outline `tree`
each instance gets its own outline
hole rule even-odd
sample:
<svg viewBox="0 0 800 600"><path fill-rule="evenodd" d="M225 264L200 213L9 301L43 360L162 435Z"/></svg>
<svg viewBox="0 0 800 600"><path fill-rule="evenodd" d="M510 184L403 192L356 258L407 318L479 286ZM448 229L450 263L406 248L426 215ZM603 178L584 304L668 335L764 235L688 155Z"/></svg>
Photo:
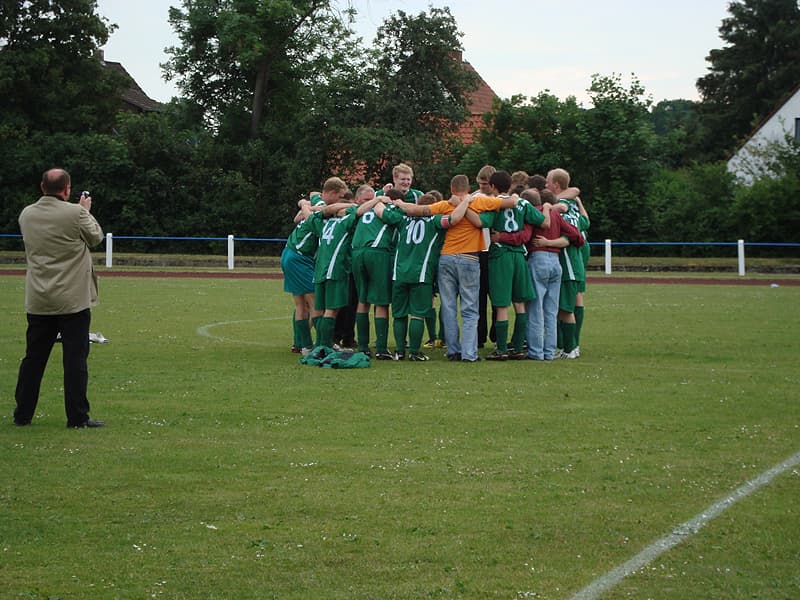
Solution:
<svg viewBox="0 0 800 600"><path fill-rule="evenodd" d="M461 35L449 8L431 8L414 16L398 10L387 18L379 28L374 42L373 65L368 74L375 87L367 105L371 125L387 133L381 145L381 156L375 158L373 165L383 164L386 169L401 160L423 165L433 165L446 154L446 141L467 118L467 94L477 86L477 76L464 65L461 59Z"/></svg>
<svg viewBox="0 0 800 600"><path fill-rule="evenodd" d="M593 75L589 93L594 107L585 111L577 125L574 139L573 160L568 167L572 172L577 185L582 188L593 222L592 233L619 239L635 239L651 230L650 208L643 202L651 178L657 166L656 155L656 138L649 120L650 100L644 96L645 90L636 77L632 75L630 87L625 88L618 74L610 76Z"/></svg>
<svg viewBox="0 0 800 600"><path fill-rule="evenodd" d="M97 57L97 49L105 43L115 26L108 24L95 13L97 3L93 0L2 0L0 14L0 126L16 130L31 130L78 133L105 130L111 127L118 105L118 91L123 83L121 77L102 67Z"/></svg>
<svg viewBox="0 0 800 600"><path fill-rule="evenodd" d="M706 60L710 63L709 73L697 80L697 86L702 98L701 113L707 131L704 149L709 158L721 158L734 147L737 141L751 132L755 124L767 116L784 96L792 91L800 82L800 6L796 0L737 0L729 4L730 17L724 19L719 29L721 38L728 44L724 48L711 50Z"/></svg>
<svg viewBox="0 0 800 600"><path fill-rule="evenodd" d="M660 163L664 166L674 168L688 165L694 160L698 158L697 151L700 143L701 129L699 118L699 103L694 101L682 99L664 100L653 106L650 115L650 119L654 132L658 137L658 155Z"/></svg>
<svg viewBox="0 0 800 600"><path fill-rule="evenodd" d="M514 96L510 99L499 101L492 112L484 118L487 128L480 135L480 144L484 152L471 151L470 155L480 159L469 166L466 172L474 173L484 164L492 164L498 168L510 171L522 169L532 173L545 173L550 169L572 163L576 127L584 110L579 107L574 97L569 97L563 102L546 90L529 99L521 95Z"/></svg>
<svg viewBox="0 0 800 600"><path fill-rule="evenodd" d="M170 59L163 66L167 77L175 80L185 96L202 108L207 123L233 139L237 136L255 139L260 136L265 118L277 119L286 124L302 106L305 89L319 84L333 72L339 72L339 63L352 53L348 44L352 31L344 25L351 13L346 10L344 17L335 11L331 0L182 0L183 9L170 7L169 19L181 42L181 46L169 48Z"/></svg>

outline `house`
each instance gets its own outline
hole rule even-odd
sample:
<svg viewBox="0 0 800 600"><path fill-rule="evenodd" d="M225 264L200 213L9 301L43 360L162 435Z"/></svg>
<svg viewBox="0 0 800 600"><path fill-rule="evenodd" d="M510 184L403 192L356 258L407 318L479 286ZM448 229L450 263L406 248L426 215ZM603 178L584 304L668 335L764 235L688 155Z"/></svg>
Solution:
<svg viewBox="0 0 800 600"><path fill-rule="evenodd" d="M106 61L104 57L104 51L98 50L98 58L102 66L121 75L128 82L128 86L122 90L120 97L121 103L121 110L127 112L142 113L155 112L163 110L164 104L152 99L146 94L122 65L118 62Z"/></svg>
<svg viewBox="0 0 800 600"><path fill-rule="evenodd" d="M475 74L478 80L478 86L467 95L467 107L470 114L465 122L459 125L457 136L464 145L469 145L476 141L477 136L486 126L482 115L491 111L494 103L498 96L469 62L463 60L461 52L456 52L456 58L461 61L465 69Z"/></svg>
<svg viewBox="0 0 800 600"><path fill-rule="evenodd" d="M768 164L769 158L773 153L769 150L776 145L785 144L787 135L800 143L800 85L788 95L769 116L765 118L744 143L737 150L727 163L727 170L743 183L749 185L759 176L767 175L771 172Z"/></svg>

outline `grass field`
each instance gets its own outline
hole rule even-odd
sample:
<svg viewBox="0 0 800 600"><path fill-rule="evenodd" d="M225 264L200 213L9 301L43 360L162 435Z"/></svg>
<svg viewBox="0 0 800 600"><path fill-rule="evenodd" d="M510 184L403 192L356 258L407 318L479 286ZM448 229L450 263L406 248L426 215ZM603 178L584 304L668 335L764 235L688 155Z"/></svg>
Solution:
<svg viewBox="0 0 800 600"><path fill-rule="evenodd" d="M799 287L605 284L590 285L579 361L453 364L437 350L429 363L377 362L370 369L338 371L302 366L289 350L291 303L276 280L104 278L101 283L101 305L94 309L92 331L101 331L112 342L93 346L90 361L91 416L108 422L103 430L66 430L61 391L60 349L52 356L34 425L22 429L11 425L16 370L24 351L23 276L0 277L0 420L0 598L568 598L751 479L800 451ZM800 598L800 469L786 471L608 592L603 598Z"/></svg>

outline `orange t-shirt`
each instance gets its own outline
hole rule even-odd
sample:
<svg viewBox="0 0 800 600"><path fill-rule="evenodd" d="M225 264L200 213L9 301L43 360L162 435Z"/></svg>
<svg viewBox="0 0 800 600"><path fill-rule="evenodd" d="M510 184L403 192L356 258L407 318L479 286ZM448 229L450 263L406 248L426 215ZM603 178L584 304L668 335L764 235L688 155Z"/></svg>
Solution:
<svg viewBox="0 0 800 600"><path fill-rule="evenodd" d="M456 225L446 230L445 238L441 253L447 255L475 252L480 252L486 250L486 243L482 229L475 227L465 217ZM477 213L501 209L502 202L501 198L485 196L478 196L470 203L470 209ZM450 214L457 208L448 201L442 201L429 205L432 215L439 214Z"/></svg>

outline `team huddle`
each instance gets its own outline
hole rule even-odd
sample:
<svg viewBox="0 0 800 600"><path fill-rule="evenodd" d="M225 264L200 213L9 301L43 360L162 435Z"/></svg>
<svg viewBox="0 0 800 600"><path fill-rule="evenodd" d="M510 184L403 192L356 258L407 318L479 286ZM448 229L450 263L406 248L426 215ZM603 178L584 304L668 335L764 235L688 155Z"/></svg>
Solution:
<svg viewBox="0 0 800 600"><path fill-rule="evenodd" d="M339 312L351 304L351 280L356 290L355 326L357 351L372 357L370 312L374 310L374 359L426 361L422 348L444 348L450 361L480 362L479 320L482 293L487 289L493 310L492 338L496 348L482 358L489 360L579 358L586 278L588 215L565 169L554 169L544 176L498 171L487 165L476 175L479 190L472 192L467 175L456 175L451 179L449 200L436 190L425 193L412 188L413 170L403 163L393 168L393 182L376 190L363 184L353 194L338 176L326 180L321 191L299 201L294 228L281 255L285 291L291 293L295 303L293 349L312 359L322 359L337 347L336 322ZM388 348L390 306L395 350ZM438 320L435 307L438 294L440 307ZM312 324L316 333L316 343L312 338ZM423 345L426 327L430 335Z"/></svg>

